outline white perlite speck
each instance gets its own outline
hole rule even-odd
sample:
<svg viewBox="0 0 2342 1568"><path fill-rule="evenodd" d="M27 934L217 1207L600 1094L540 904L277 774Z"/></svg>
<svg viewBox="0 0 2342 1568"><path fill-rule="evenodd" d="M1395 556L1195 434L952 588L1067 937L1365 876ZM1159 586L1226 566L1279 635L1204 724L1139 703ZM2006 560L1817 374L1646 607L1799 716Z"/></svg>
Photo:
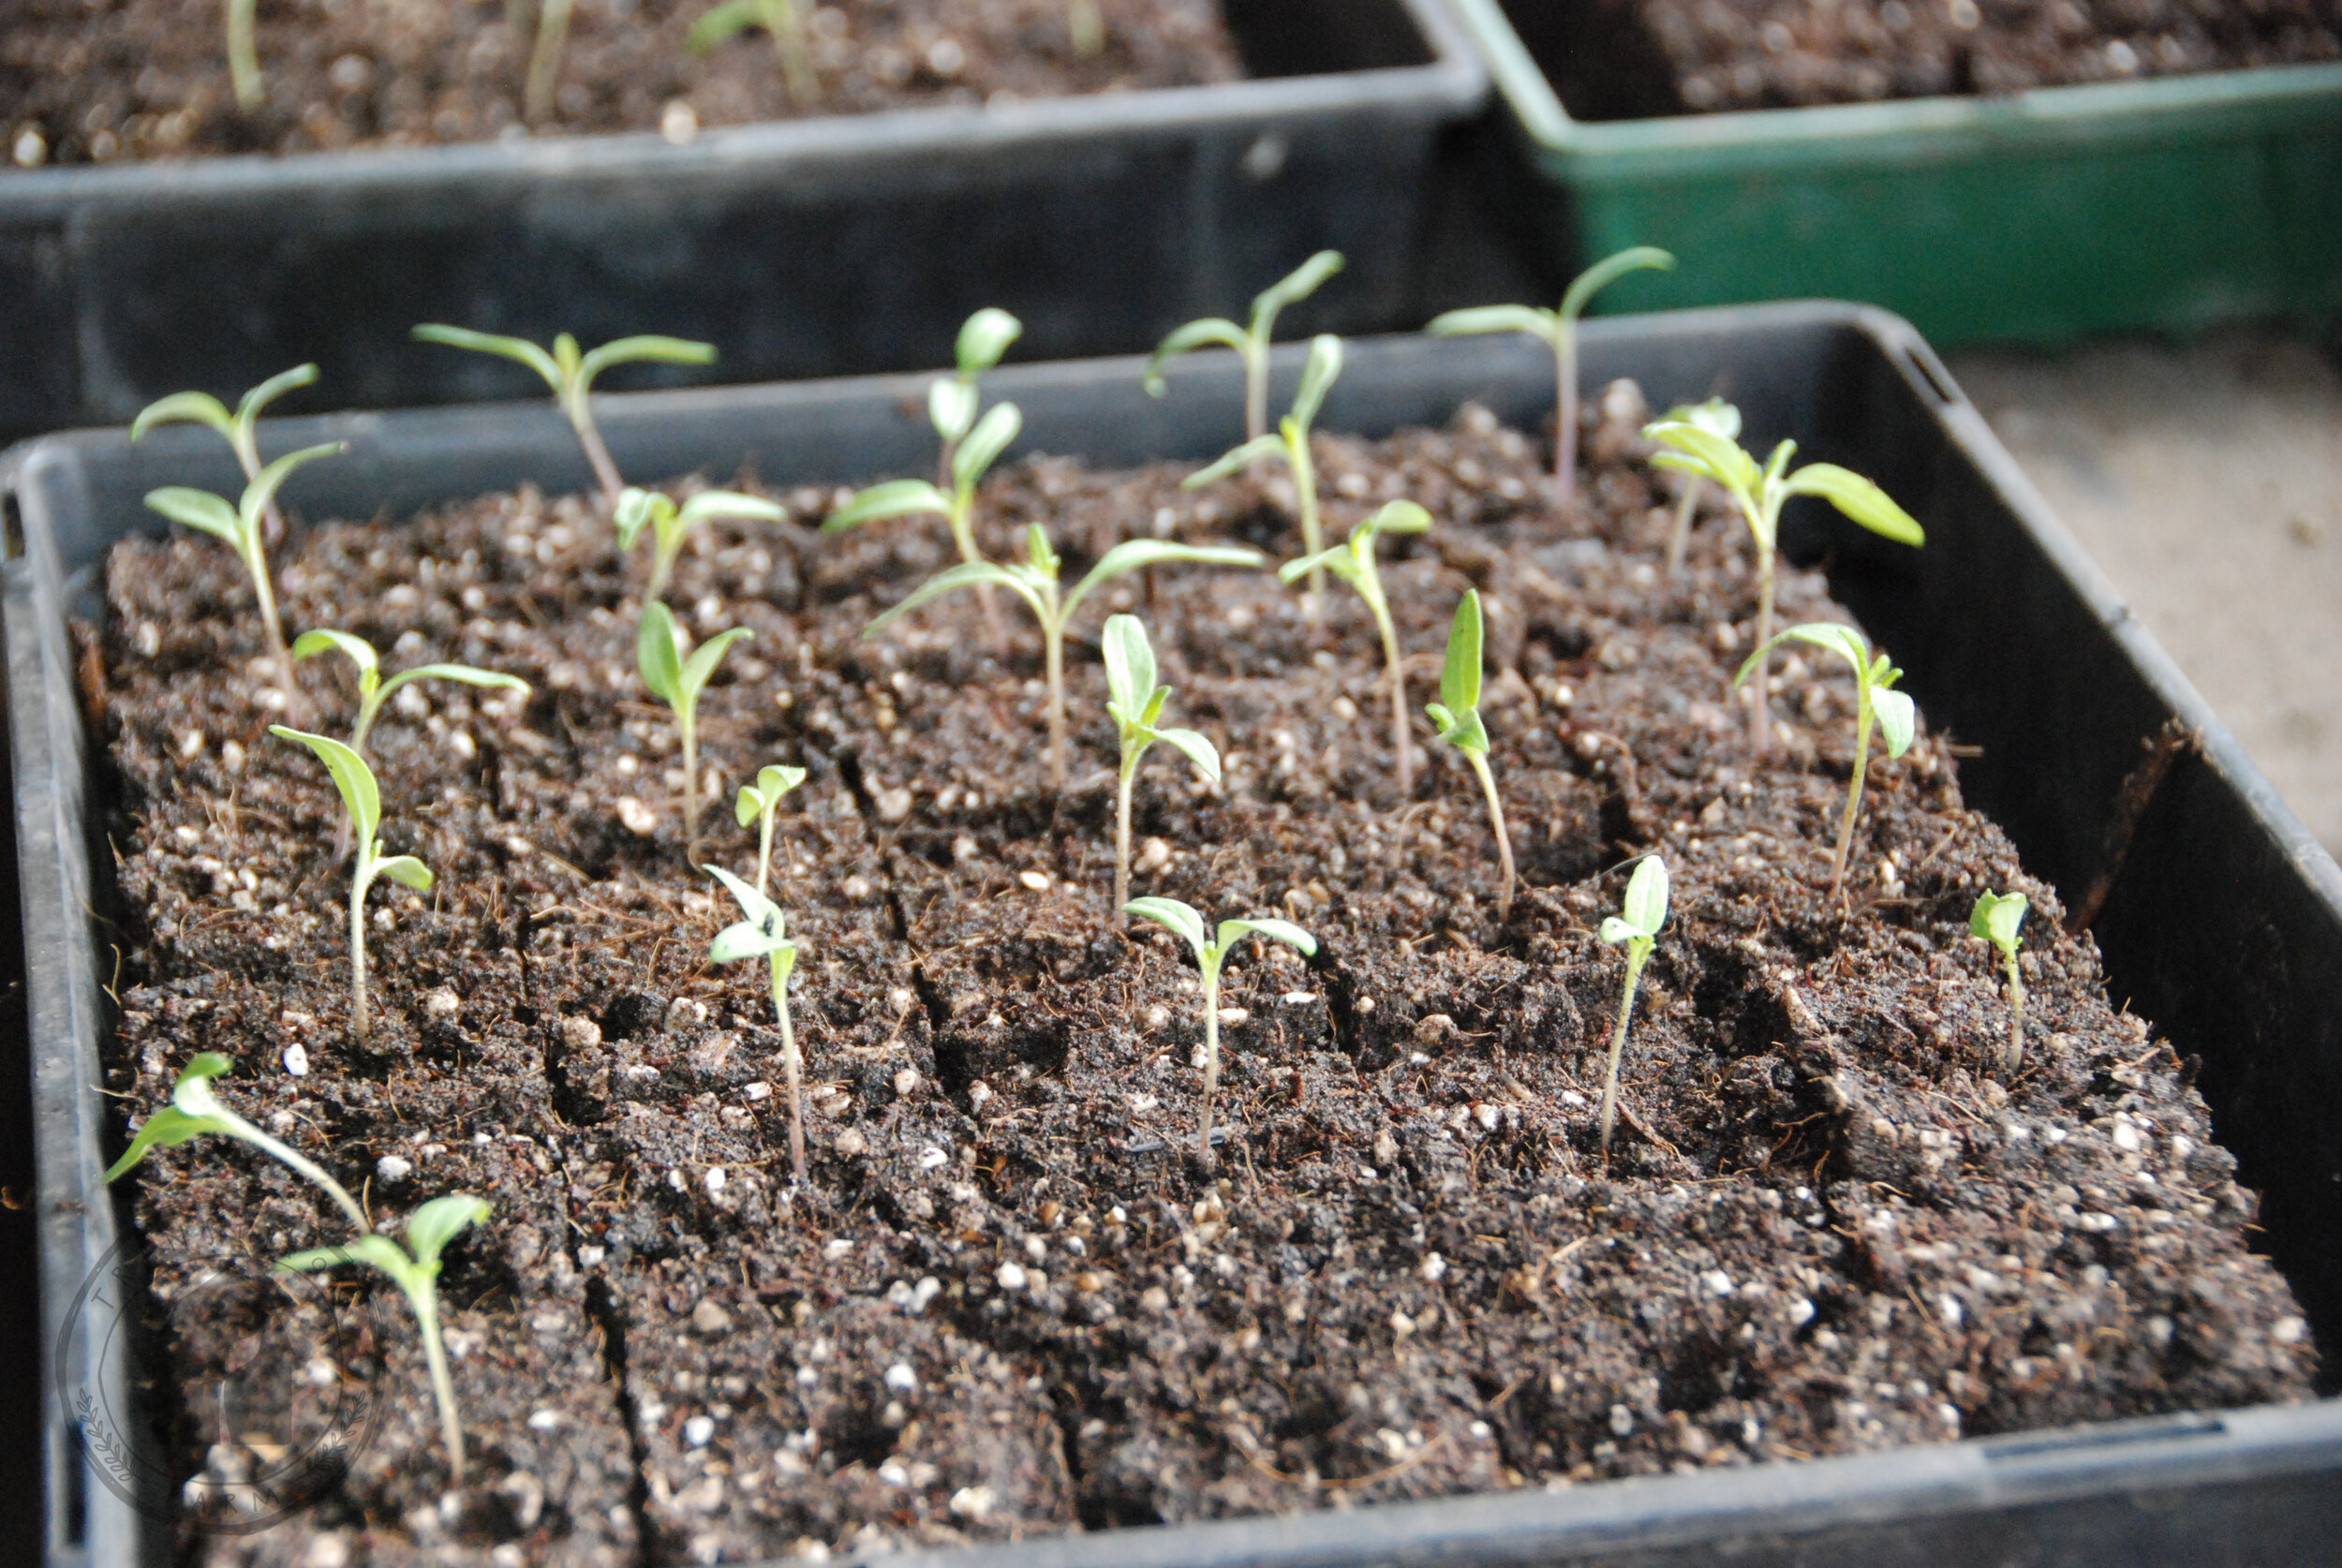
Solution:
<svg viewBox="0 0 2342 1568"><path fill-rule="evenodd" d="M398 1155L384 1155L377 1161L376 1170L378 1177L385 1183L402 1181L411 1175L413 1167L409 1161Z"/></svg>
<svg viewBox="0 0 2342 1568"><path fill-rule="evenodd" d="M297 1042L287 1046L281 1057L286 1072L295 1077L306 1076L309 1070L309 1062L304 1047Z"/></svg>
<svg viewBox="0 0 2342 1568"><path fill-rule="evenodd" d="M897 1362L889 1367L884 1375L884 1383L889 1390L899 1393L908 1393L915 1391L918 1385L916 1375L907 1364Z"/></svg>

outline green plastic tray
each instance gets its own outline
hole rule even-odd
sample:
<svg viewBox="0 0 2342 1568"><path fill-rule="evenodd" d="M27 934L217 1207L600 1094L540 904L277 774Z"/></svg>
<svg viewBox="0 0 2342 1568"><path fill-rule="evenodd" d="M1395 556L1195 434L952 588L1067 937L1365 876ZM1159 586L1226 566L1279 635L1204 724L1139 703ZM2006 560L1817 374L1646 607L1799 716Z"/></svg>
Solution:
<svg viewBox="0 0 2342 1568"><path fill-rule="evenodd" d="M1953 97L1598 123L1573 121L1495 0L1450 0L1482 52L1543 189L1531 214L1539 241L1574 267L1635 243L1664 245L1682 259L1672 274L1637 273L1604 293L1597 308L1618 312L1824 295L1866 300L1905 315L1937 345L1988 342L2053 343L2114 330L2191 333L2223 321L2280 316L2318 323L2342 313L2342 64L2295 67L2035 90L1999 97Z"/></svg>

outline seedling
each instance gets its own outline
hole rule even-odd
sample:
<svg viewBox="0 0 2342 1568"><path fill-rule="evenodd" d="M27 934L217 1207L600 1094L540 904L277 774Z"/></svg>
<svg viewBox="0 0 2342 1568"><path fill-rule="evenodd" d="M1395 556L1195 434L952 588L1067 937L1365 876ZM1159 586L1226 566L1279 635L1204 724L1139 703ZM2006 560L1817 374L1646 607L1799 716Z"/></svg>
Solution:
<svg viewBox="0 0 2342 1568"><path fill-rule="evenodd" d="M359 1232L372 1229L365 1212L353 1196L319 1165L228 1108L215 1095L212 1081L233 1071L229 1057L206 1051L194 1057L174 1083L170 1104L144 1121L123 1156L105 1173L109 1184L141 1163L151 1148L178 1146L204 1134L224 1136L249 1144L288 1166L324 1192Z"/></svg>
<svg viewBox="0 0 2342 1568"><path fill-rule="evenodd" d="M1500 899L1500 925L1507 923L1517 877L1502 803L1488 760L1490 741L1476 706L1481 688L1483 655L1482 614L1476 590L1467 588L1455 613L1442 677L1441 701L1427 704L1427 713L1438 729L1439 738L1458 747L1473 767L1486 796L1502 867L1503 888Z"/></svg>
<svg viewBox="0 0 2342 1568"><path fill-rule="evenodd" d="M301 365L268 378L245 393L232 416L219 399L198 391L169 395L150 405L137 416L130 430L134 443L155 425L174 422L194 422L208 425L230 444L248 483L259 478L262 467L257 445L257 421L267 406L287 392L315 383L319 371L314 363ZM273 501L263 510L265 541L273 545L284 537L284 522Z"/></svg>
<svg viewBox="0 0 2342 1568"><path fill-rule="evenodd" d="M823 522L823 533L837 532L867 523L911 515L941 514L946 517L964 565L973 566L984 562L972 532L972 515L977 488L988 468L1022 430L1022 414L1015 405L1002 402L986 412L963 437L951 442L947 462L953 484L949 495L923 480L901 480L882 482L862 490ZM996 651L1005 651L1005 637L987 586L979 585L984 615ZM941 411L956 412L956 405ZM931 416L937 412L931 396Z"/></svg>
<svg viewBox="0 0 2342 1568"><path fill-rule="evenodd" d="M1742 426L1738 407L1719 397L1712 397L1703 404L1679 406L1668 410L1667 422L1695 423L1728 440L1737 440ZM1667 568L1669 580L1679 577L1697 501L1707 481L1698 473L1685 473L1670 536Z"/></svg>
<svg viewBox="0 0 2342 1568"><path fill-rule="evenodd" d="M1302 531L1304 555L1314 561L1323 549L1313 463L1310 447L1311 428L1327 393L1341 372L1343 355L1341 338L1323 333L1312 340L1292 408L1280 424L1279 434L1257 436L1182 481L1183 489L1195 489L1234 473L1258 460L1278 456L1286 463L1295 482ZM1311 567L1305 608L1313 622L1323 582L1314 564Z"/></svg>
<svg viewBox="0 0 2342 1568"><path fill-rule="evenodd" d="M292 658L299 661L329 651L341 652L358 670L359 705L348 744L352 750L363 754L370 729L384 702L401 686L424 679L450 680L477 687L515 690L525 698L532 691L528 683L515 676L460 664L427 664L404 671L384 681L380 676L377 651L362 638L340 630L319 629L304 633L292 644ZM349 821L346 815L336 838L335 858L347 851Z"/></svg>
<svg viewBox="0 0 2342 1568"><path fill-rule="evenodd" d="M774 764L760 769L755 783L740 787L735 803L735 818L743 829L753 821L759 825L760 846L756 891L761 896L767 892L774 831L774 819L782 797L804 782L808 773L801 768Z"/></svg>
<svg viewBox="0 0 2342 1568"><path fill-rule="evenodd" d="M1195 731L1157 726L1172 688L1158 685L1156 661L1144 625L1132 614L1110 615L1103 631L1103 656L1108 688L1107 711L1117 721L1120 753L1117 800L1114 904L1118 910L1129 901L1131 788L1140 762L1148 748L1157 741L1167 743L1185 755L1203 777L1217 786L1221 778L1220 758L1210 740Z"/></svg>
<svg viewBox="0 0 2342 1568"><path fill-rule="evenodd" d="M276 1268L303 1272L353 1261L372 1264L397 1281L413 1309L423 1342L454 1482L461 1486L465 1465L461 1423L446 1365L437 1316L436 1283L444 1247L465 1228L484 1222L492 1210L483 1201L459 1193L422 1204L408 1220L407 1233L413 1256L376 1233L365 1212L347 1190L320 1167L227 1108L214 1093L211 1081L232 1071L230 1058L215 1053L200 1053L183 1071L174 1087L171 1105L149 1117L105 1177L110 1183L141 1163L151 1148L174 1146L210 1133L248 1143L275 1158L323 1191L344 1213L357 1235L344 1246L296 1252L277 1261Z"/></svg>
<svg viewBox="0 0 2342 1568"><path fill-rule="evenodd" d="M368 1033L364 915L365 897L376 879L383 876L415 892L427 891L433 884L432 874L420 859L410 855L382 856L378 832L380 821L379 788L369 767L357 751L338 740L273 724L269 732L280 738L305 744L327 768L348 815L356 847L348 907L352 999L352 1035L362 1048Z"/></svg>
<svg viewBox="0 0 2342 1568"><path fill-rule="evenodd" d="M465 1472L465 1449L461 1419L442 1340L437 1313L437 1285L445 1248L466 1229L485 1223L493 1212L487 1201L457 1192L427 1201L413 1211L406 1223L407 1248L379 1234L364 1234L343 1245L299 1251L278 1260L276 1268L290 1272L315 1271L357 1262L373 1267L392 1280L408 1301L422 1342L453 1484L462 1487Z"/></svg>
<svg viewBox="0 0 2342 1568"><path fill-rule="evenodd" d="M266 466L246 484L237 506L214 494L186 487L162 487L145 495L144 504L167 518L219 538L236 551L252 581L269 647L289 706L298 710L301 697L293 677L292 661L282 634L262 534L264 521L278 489L293 470L318 458L344 451L347 442L330 442L289 452Z"/></svg>
<svg viewBox="0 0 2342 1568"><path fill-rule="evenodd" d="M743 919L719 932L708 952L710 962L728 963L756 956L768 959L771 992L782 1041L782 1054L791 1110L791 1151L795 1180L801 1184L808 1178L802 1122L800 1054L793 1035L787 999L788 984L799 949L785 936L785 920L780 910L762 892L749 887L726 870L712 865L701 867L723 882L742 911Z"/></svg>
<svg viewBox="0 0 2342 1568"><path fill-rule="evenodd" d="M1434 336L1519 332L1548 343L1556 360L1557 418L1553 483L1555 508L1567 509L1574 499L1579 399L1577 345L1577 321L1594 295L1628 272L1643 269L1670 270L1677 264L1672 254L1653 246L1633 246L1605 259L1583 272L1568 286L1558 309L1519 305L1497 305L1451 311L1435 318L1426 330Z"/></svg>
<svg viewBox="0 0 2342 1568"><path fill-rule="evenodd" d="M681 743L683 776L679 803L686 833L688 864L698 864L698 832L696 710L701 694L730 645L754 634L749 628L733 628L687 651L688 642L663 603L654 599L645 605L638 629L638 667L645 684L670 707L675 717Z"/></svg>
<svg viewBox="0 0 2342 1568"><path fill-rule="evenodd" d="M1668 421L1649 424L1642 434L1670 449L1652 457L1653 466L1711 480L1724 488L1742 512L1756 548L1758 570L1756 682L1750 707L1750 746L1760 754L1770 746L1769 651L1773 642L1774 573L1779 515L1786 501L1794 495L1820 496L1861 526L1897 542L1916 547L1925 543L1922 527L1873 481L1833 464L1811 464L1788 473L1787 465L1797 443L1782 440L1761 469L1736 440L1695 421Z"/></svg>
<svg viewBox="0 0 2342 1568"><path fill-rule="evenodd" d="M1903 673L1883 653L1874 655L1867 639L1857 629L1834 623L1812 623L1787 629L1751 655L1734 679L1736 687L1747 678L1775 645L1793 639L1839 653L1855 668L1858 688L1857 745L1848 794L1832 856L1831 896L1841 894L1846 859L1865 778L1871 732L1875 720L1885 741L1890 758L1900 758L1914 742L1915 706L1909 695L1890 688Z"/></svg>
<svg viewBox="0 0 2342 1568"><path fill-rule="evenodd" d="M1614 1125L1617 1080L1639 978L1668 911L1668 878L1663 860L1655 854L1645 858L1636 868L1625 890L1622 915L1606 917L1599 930L1600 940L1611 945L1624 944L1626 960L1620 1013L1609 1050L1598 1122L1601 1147L1607 1153Z"/></svg>
<svg viewBox="0 0 2342 1568"><path fill-rule="evenodd" d="M1123 906L1125 912L1154 921L1186 939L1196 954L1202 979L1202 1004L1206 1036L1206 1064L1198 1138L1198 1160L1208 1166L1212 1161L1210 1139L1212 1102L1219 1072L1219 984L1222 968L1236 945L1246 936L1257 935L1286 943L1307 956L1315 954L1318 943L1311 934L1292 923L1271 918L1223 920L1208 940L1203 917L1188 904L1166 897L1141 897Z"/></svg>
<svg viewBox="0 0 2342 1568"><path fill-rule="evenodd" d="M1246 377L1245 431L1248 443L1266 436L1270 348L1276 319L1283 308L1308 297L1345 264L1341 253L1324 249L1254 298L1249 329L1225 318L1199 318L1174 330L1162 343L1147 366L1144 386L1150 396L1162 397L1168 391L1161 368L1170 357L1214 345L1233 349L1240 355Z"/></svg>
<svg viewBox="0 0 2342 1568"><path fill-rule="evenodd" d="M2021 1064L2023 1046L2023 1013L2025 996L2019 965L2020 927L2029 906L2025 894L1998 895L1988 890L1980 895L1971 913L1971 933L1997 949L2004 962L2007 993L2010 1013L2009 1039L2001 1058L2003 1072L2013 1073Z"/></svg>
<svg viewBox="0 0 2342 1568"><path fill-rule="evenodd" d="M1288 584L1323 568L1352 586L1372 614L1382 637L1390 695L1396 776L1401 800L1412 797L1412 763L1403 666L1397 632L1379 578L1375 541L1381 535L1422 534L1431 527L1431 518L1426 510L1413 501L1400 500L1388 503L1355 526L1345 542L1284 564L1280 570L1281 579Z"/></svg>
<svg viewBox="0 0 2342 1568"><path fill-rule="evenodd" d="M870 637L894 619L939 597L967 587L998 584L1019 596L1032 611L1044 635L1052 781L1059 791L1065 787L1065 727L1062 664L1063 631L1090 591L1110 579L1156 565L1183 563L1251 568L1264 565L1264 557L1250 549L1193 546L1161 540L1128 540L1110 549L1061 600L1058 590L1060 560L1039 524L1028 527L1029 562L1008 566L981 561L958 565L936 575L868 624L862 635Z"/></svg>
<svg viewBox="0 0 2342 1568"><path fill-rule="evenodd" d="M987 306L973 313L962 326L956 342L956 373L951 377L940 377L929 386L929 416L942 442L938 479L944 483L952 482L954 451L974 426L979 410L978 377L995 367L1024 329L1022 322L1010 312Z"/></svg>
<svg viewBox="0 0 2342 1568"><path fill-rule="evenodd" d="M687 50L695 54L707 54L730 39L752 28L762 27L772 36L781 62L783 76L792 103L801 111L814 107L820 101L821 88L811 59L803 7L797 0L725 0L697 19L686 38Z"/></svg>
<svg viewBox="0 0 2342 1568"><path fill-rule="evenodd" d="M661 493L629 486L622 491L615 511L615 535L621 552L630 551L647 524L654 535L653 569L643 598L652 601L663 596L674 563L690 530L700 524L721 520L786 521L786 510L772 502L734 492L708 491L690 496L680 506Z"/></svg>
<svg viewBox="0 0 2342 1568"><path fill-rule="evenodd" d="M638 335L616 339L583 353L572 334L557 334L551 352L527 340L438 324L420 324L412 330L417 339L509 358L531 368L545 381L578 436L606 497L615 510L622 498L625 483L591 416L590 396L593 382L603 370L630 362L706 365L717 359L713 345L660 335ZM557 7L562 11L564 31L570 0L547 0L547 16Z"/></svg>

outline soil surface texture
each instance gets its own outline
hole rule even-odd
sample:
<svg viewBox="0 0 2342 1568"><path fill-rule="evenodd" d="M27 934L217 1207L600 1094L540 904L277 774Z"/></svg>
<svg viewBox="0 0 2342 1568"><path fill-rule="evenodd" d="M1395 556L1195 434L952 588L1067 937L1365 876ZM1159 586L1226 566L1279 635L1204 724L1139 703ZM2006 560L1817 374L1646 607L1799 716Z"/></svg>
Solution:
<svg viewBox="0 0 2342 1568"><path fill-rule="evenodd" d="M1505 8L1572 113L1582 119L1615 119L1967 94L2003 94L2038 87L2342 59L2341 0L1505 0Z"/></svg>
<svg viewBox="0 0 2342 1568"><path fill-rule="evenodd" d="M413 1327L387 1281L348 1268L304 1291L263 1277L268 1258L343 1237L332 1206L259 1151L214 1138L155 1154L135 1185L156 1280L141 1319L195 1561L621 1564L857 1552L1730 1466L2311 1393L2313 1350L2183 1064L2192 1047L2109 1005L2095 948L1962 794L1939 736L1872 767L1844 909L1826 895L1828 852L1852 760L1851 676L1807 655L1776 660L1772 748L1754 756L1727 685L1749 646L1756 586L1744 528L1704 512L1680 581L1663 570L1670 506L1636 449L1640 398L1623 384L1594 400L1581 506L1558 517L1543 498L1547 443L1466 407L1450 429L1317 441L1332 530L1402 495L1430 508L1435 532L1386 544L1384 575L1405 643L1419 768L1411 799L1396 791L1377 639L1356 597L1329 591L1318 628L1271 572L1171 567L1102 589L1072 637L1072 785L1047 788L1039 638L1009 599L1001 651L964 595L865 640L865 622L953 557L933 519L817 537L831 492L785 492L792 522L709 527L684 553L669 599L694 636L747 627L704 698L702 858L754 877L755 836L734 826L730 791L771 761L809 770L779 817L771 886L799 944L790 1011L805 1055L809 1182L790 1180L788 1101L764 966L706 961L731 902L684 863L676 730L634 673L643 559L620 557L593 502L523 489L393 522L311 520L278 555L288 631L334 625L372 639L391 668L454 658L525 675L533 695L410 686L373 732L390 851L421 855L437 885L377 893L366 924L378 1013L364 1049L351 1041L336 797L309 755L265 733L285 713L233 556L193 537L121 544L87 679L102 733L123 1013L104 1087L135 1124L199 1049L234 1058L222 1098L360 1189L384 1229L437 1193L478 1192L496 1214L451 1250L442 1286L473 1471L451 1492ZM1202 994L1184 944L1110 910L1113 744L1095 643L1108 608L1144 616L1180 723L1220 746L1221 788L1158 747L1137 788L1134 892L1305 925L1317 955L1248 942L1224 976L1216 1157L1197 1159ZM1042 522L1075 572L1132 533L1299 548L1274 480L1182 493L1175 466L1105 474L1039 456L996 475L980 503L987 552ZM1490 617L1487 721L1525 885L1503 925L1489 822L1470 773L1419 716L1465 585ZM1643 852L1665 854L1674 905L1641 984L1608 1157L1593 1125L1623 960L1595 934ZM1966 925L1983 889L2027 893L2023 1061L1994 1066L2010 1020L1996 961ZM249 1516L351 1401L315 1505L252 1533L199 1533ZM347 730L349 672L319 658L300 671L310 722ZM1837 614L1818 573L1786 571L1784 622Z"/></svg>
<svg viewBox="0 0 2342 1568"><path fill-rule="evenodd" d="M238 106L229 69L221 5L172 0L3 0L0 19L0 127L13 166L454 143L528 135L655 130L682 142L704 127L823 114L1196 84L1238 79L1244 71L1213 0L1094 0L1095 49L1076 48L1074 0L800 0L808 80L793 96L772 33L752 28L702 54L686 46L690 28L716 0L576 0L550 109L531 125L526 96L541 0L259 0L255 47L267 97L256 110Z"/></svg>

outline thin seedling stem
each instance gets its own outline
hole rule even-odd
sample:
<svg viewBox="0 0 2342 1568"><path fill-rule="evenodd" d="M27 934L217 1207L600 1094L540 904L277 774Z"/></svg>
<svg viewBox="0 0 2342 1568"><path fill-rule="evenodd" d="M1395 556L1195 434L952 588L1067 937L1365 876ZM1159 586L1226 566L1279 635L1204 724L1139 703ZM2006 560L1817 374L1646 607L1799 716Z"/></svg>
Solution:
<svg viewBox="0 0 2342 1568"><path fill-rule="evenodd" d="M1413 799L1413 765L1404 683L1404 669L1394 625L1386 607L1376 605L1375 611L1383 642L1390 688L1395 775L1402 804Z"/></svg>
<svg viewBox="0 0 2342 1568"><path fill-rule="evenodd" d="M1207 1167L1212 1162L1210 1141L1212 1105L1220 1066L1217 1002L1219 978L1216 967L1205 976L1203 991L1206 1032L1206 1063L1199 1131L1198 1160Z"/></svg>
<svg viewBox="0 0 2342 1568"><path fill-rule="evenodd" d="M1703 479L1697 475L1685 473L1683 487L1673 522L1668 556L1667 574L1670 581L1680 578L1693 519L1696 511Z"/></svg>
<svg viewBox="0 0 2342 1568"><path fill-rule="evenodd" d="M1857 745L1849 791L1833 851L1830 896L1834 899L1841 895L1852 833L1856 821L1866 773L1867 754L1873 717L1869 690L1866 684L1860 693L1857 727Z"/></svg>
<svg viewBox="0 0 2342 1568"><path fill-rule="evenodd" d="M465 1481L466 1455L459 1412L440 1335L436 1304L436 1293L428 1284L420 1289L408 1291L421 1331L442 1432L449 1457L452 1484L460 1488Z"/></svg>
<svg viewBox="0 0 2342 1568"><path fill-rule="evenodd" d="M1500 898L1500 925L1508 924L1516 882L1516 869L1501 800L1492 774L1484 756L1475 751L1467 750L1465 754L1476 773L1488 803L1502 867L1503 890Z"/></svg>
<svg viewBox="0 0 2342 1568"><path fill-rule="evenodd" d="M1758 548L1758 612L1755 645L1767 651L1760 657L1752 685L1749 740L1752 751L1763 756L1770 748L1770 671L1775 595L1774 551L1761 544Z"/></svg>
<svg viewBox="0 0 2342 1568"><path fill-rule="evenodd" d="M677 714L680 733L683 766L683 780L680 791L679 801L687 840L687 865L699 865L698 834L696 739L695 713Z"/></svg>
<svg viewBox="0 0 2342 1568"><path fill-rule="evenodd" d="M1617 1082L1623 1047L1626 1041L1640 973L1648 956L1648 948L1638 952L1630 947L1626 960L1623 995L1619 1017L1609 1048L1598 1126L1601 1147L1607 1157L1615 1120Z"/></svg>
<svg viewBox="0 0 2342 1568"><path fill-rule="evenodd" d="M1114 909L1119 911L1129 902L1131 800L1136 760L1136 756L1126 756L1120 768L1118 785L1115 848L1116 857L1116 872L1114 889Z"/></svg>
<svg viewBox="0 0 2342 1568"><path fill-rule="evenodd" d="M782 1057L791 1109L790 1138L793 1170L795 1181L802 1185L808 1177L801 1105L801 1062L786 998L787 978L777 962L773 969L776 1009L782 1039Z"/></svg>
<svg viewBox="0 0 2342 1568"><path fill-rule="evenodd" d="M527 120L538 123L550 115L554 108L557 80L572 7L572 0L543 0L526 83L525 111ZM614 481L615 468L602 475L614 504L622 485Z"/></svg>
<svg viewBox="0 0 2342 1568"><path fill-rule="evenodd" d="M1553 504L1557 511L1567 511L1573 504L1579 418L1578 367L1574 327L1564 323L1555 342L1557 382L1557 420L1553 478Z"/></svg>

